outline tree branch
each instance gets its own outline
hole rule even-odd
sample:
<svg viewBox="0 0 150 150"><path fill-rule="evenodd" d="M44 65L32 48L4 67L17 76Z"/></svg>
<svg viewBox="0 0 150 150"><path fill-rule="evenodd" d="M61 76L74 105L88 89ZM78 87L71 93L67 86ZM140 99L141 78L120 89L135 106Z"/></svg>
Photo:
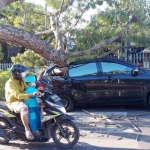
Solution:
<svg viewBox="0 0 150 150"><path fill-rule="evenodd" d="M34 31L35 33L35 35L41 35L53 33L53 31L51 29L39 32L35 30L35 28L31 26L25 25L21 23L18 23L18 24L28 28Z"/></svg>
<svg viewBox="0 0 150 150"><path fill-rule="evenodd" d="M133 16L135 17L132 17L132 18L125 26L120 32L113 37L107 40L105 40L98 44L93 47L93 48L83 51L76 52L68 54L68 58L71 57L83 56L84 55L95 53L105 45L112 43L114 41L123 35L127 30L129 26L138 20L137 17Z"/></svg>
<svg viewBox="0 0 150 150"><path fill-rule="evenodd" d="M131 46L120 46L116 48L113 50L106 52L103 54L98 57L101 58L102 58L108 55L117 51L118 50L126 48L133 48L137 46L133 45Z"/></svg>
<svg viewBox="0 0 150 150"><path fill-rule="evenodd" d="M17 23L20 25L29 29L31 30L29 31L34 30L32 31L36 32L34 28L34 26L30 26L22 24L23 23Z"/></svg>
<svg viewBox="0 0 150 150"><path fill-rule="evenodd" d="M75 24L71 27L69 27L71 28L67 30L64 34L65 34L70 31L71 31L74 26L76 26L79 21L86 10L90 4L91 3L88 3L85 8L80 15L77 20Z"/></svg>
<svg viewBox="0 0 150 150"><path fill-rule="evenodd" d="M47 30L39 32L34 30L35 31L35 35L44 35L53 33L53 31L54 30L51 29Z"/></svg>
<svg viewBox="0 0 150 150"><path fill-rule="evenodd" d="M71 1L67 1L69 2L59 11L55 13L56 16L60 15L62 13L67 10L71 5L72 7L72 3L73 4L75 0L69 0Z"/></svg>
<svg viewBox="0 0 150 150"><path fill-rule="evenodd" d="M62 10L64 4L64 0L63 0L60 11L59 10L58 21L59 19L61 10Z"/></svg>

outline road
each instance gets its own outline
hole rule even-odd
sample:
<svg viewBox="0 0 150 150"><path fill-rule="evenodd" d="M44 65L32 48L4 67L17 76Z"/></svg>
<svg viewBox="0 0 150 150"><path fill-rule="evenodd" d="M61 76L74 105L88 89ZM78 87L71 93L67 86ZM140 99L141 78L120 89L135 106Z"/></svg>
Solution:
<svg viewBox="0 0 150 150"><path fill-rule="evenodd" d="M138 150L136 149L145 150L150 150L150 111L147 110L139 107L135 108L129 107L131 108L117 107L107 107L103 108L91 108L75 109L74 111L69 113L71 115L76 118L76 122L78 123L80 131L80 138L78 144L73 148L67 150L124 150ZM13 141L6 145L0 145L0 150L11 150L9 149L18 150L62 150L60 147L59 149L51 139L50 142L44 143L28 143L21 141Z"/></svg>

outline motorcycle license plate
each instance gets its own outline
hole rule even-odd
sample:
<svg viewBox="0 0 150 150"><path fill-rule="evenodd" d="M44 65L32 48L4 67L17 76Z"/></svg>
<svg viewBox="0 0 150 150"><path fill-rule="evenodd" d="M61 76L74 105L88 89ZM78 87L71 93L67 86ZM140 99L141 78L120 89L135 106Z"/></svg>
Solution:
<svg viewBox="0 0 150 150"><path fill-rule="evenodd" d="M51 98L54 102L56 102L60 100L60 96L59 98L56 94L54 95L52 95Z"/></svg>

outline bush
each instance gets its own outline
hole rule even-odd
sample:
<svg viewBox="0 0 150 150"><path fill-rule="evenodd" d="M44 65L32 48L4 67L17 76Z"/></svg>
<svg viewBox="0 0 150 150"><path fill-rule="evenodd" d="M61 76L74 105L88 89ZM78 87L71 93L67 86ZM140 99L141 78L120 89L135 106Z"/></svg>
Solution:
<svg viewBox="0 0 150 150"><path fill-rule="evenodd" d="M5 100L5 84L7 80L11 77L10 71L4 71L0 70L0 100Z"/></svg>

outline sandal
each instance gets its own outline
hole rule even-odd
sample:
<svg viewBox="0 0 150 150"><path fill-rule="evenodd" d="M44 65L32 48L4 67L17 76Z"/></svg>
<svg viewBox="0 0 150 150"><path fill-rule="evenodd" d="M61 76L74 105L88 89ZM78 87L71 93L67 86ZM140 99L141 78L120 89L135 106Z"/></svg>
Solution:
<svg viewBox="0 0 150 150"><path fill-rule="evenodd" d="M40 135L41 133L41 132L37 130L32 133L35 134Z"/></svg>
<svg viewBox="0 0 150 150"><path fill-rule="evenodd" d="M26 131L26 138L29 140L34 140L34 137L30 131Z"/></svg>

